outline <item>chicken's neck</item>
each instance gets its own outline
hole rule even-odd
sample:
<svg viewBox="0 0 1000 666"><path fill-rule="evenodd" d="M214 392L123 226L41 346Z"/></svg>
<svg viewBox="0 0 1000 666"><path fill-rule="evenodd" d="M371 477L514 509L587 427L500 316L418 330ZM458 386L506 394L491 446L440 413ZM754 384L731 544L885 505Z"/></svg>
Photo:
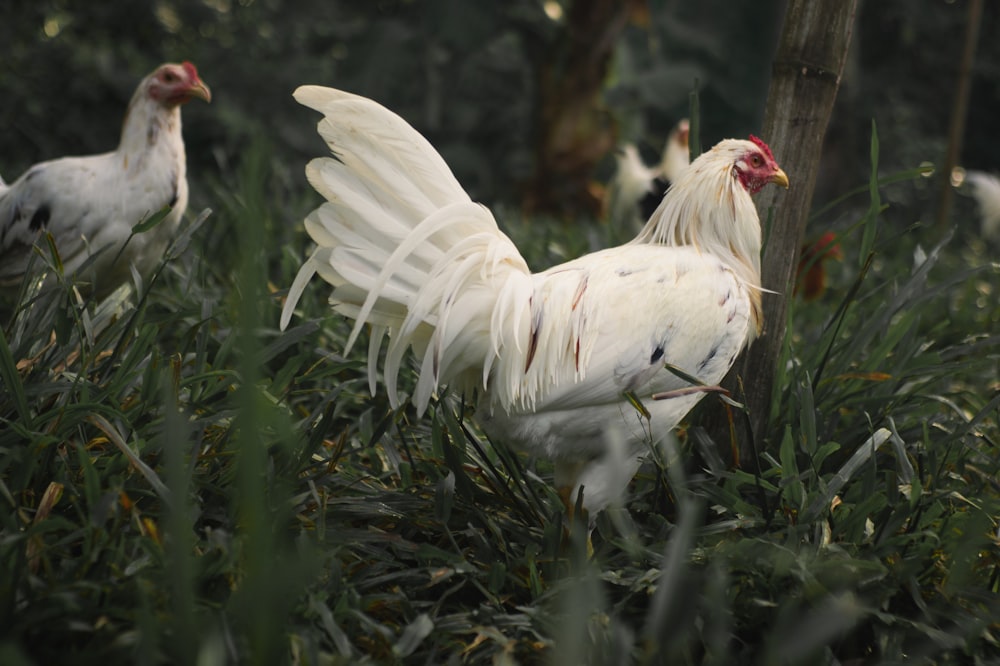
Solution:
<svg viewBox="0 0 1000 666"><path fill-rule="evenodd" d="M701 252L715 256L727 264L747 287L751 296L752 316L757 333L761 324L761 278L760 273L761 233L758 215L750 195L735 177L730 164L690 165L675 182L638 236L631 242L672 246L691 246Z"/></svg>
<svg viewBox="0 0 1000 666"><path fill-rule="evenodd" d="M116 151L121 160L121 165L127 172L134 173L143 168L146 163L146 157L154 153L167 153L171 155L171 162L184 162L184 146L181 134L181 121L180 108L176 106L166 107L150 98L140 89L133 98L126 113L119 145Z"/></svg>
<svg viewBox="0 0 1000 666"><path fill-rule="evenodd" d="M671 137L668 141L659 168L660 172L665 179L673 183L689 164L689 148Z"/></svg>

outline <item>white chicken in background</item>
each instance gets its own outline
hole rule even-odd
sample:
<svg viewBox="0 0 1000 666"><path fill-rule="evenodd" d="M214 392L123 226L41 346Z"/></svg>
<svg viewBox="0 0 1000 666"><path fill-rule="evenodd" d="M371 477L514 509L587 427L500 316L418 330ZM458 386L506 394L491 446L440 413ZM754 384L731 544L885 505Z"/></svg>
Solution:
<svg viewBox="0 0 1000 666"><path fill-rule="evenodd" d="M658 206L665 192L689 163L690 159L689 136L689 121L683 118L671 131L666 141L660 162L651 168L644 163L637 147L633 144L625 144L616 156L616 170L609 188L609 216L615 223L639 228L647 221Z"/></svg>
<svg viewBox="0 0 1000 666"><path fill-rule="evenodd" d="M7 187L0 182L0 288L15 288L23 278L41 234L50 232L66 275L74 275L91 254L102 251L84 274L75 277L92 286L96 294L107 294L129 278L131 265L146 275L162 257L188 203L185 149L181 131L180 106L194 97L210 102L210 90L199 77L195 66L188 62L162 65L141 81L126 110L119 147L113 152L83 157L66 157L36 164ZM136 224L168 206L172 211L151 230L134 236L121 250Z"/></svg>
<svg viewBox="0 0 1000 666"><path fill-rule="evenodd" d="M981 234L984 239L1000 244L1000 177L979 171L966 171L963 178L970 186L972 195L978 204L981 222Z"/></svg>
<svg viewBox="0 0 1000 666"><path fill-rule="evenodd" d="M307 180L328 200L306 218L305 227L318 246L294 279L280 321L285 328L307 283L316 272L333 286L332 308L356 321L346 347L353 346L366 323L372 326L369 350L369 383L374 394L379 353L386 333L390 335L382 372L391 405L400 405L396 381L405 355L410 348L421 364L412 401L420 414L444 384L468 395L478 392L477 420L492 438L554 462L556 484L566 505L572 507L582 489L582 506L592 516L621 496L649 446L660 443L703 394L666 366L673 366L709 385L718 383L760 327L760 223L750 195L769 183L789 184L763 141L724 140L683 171L641 234L631 243L589 254L534 275L488 209L471 201L436 150L403 119L371 100L329 88L305 85L294 92L297 101L326 115L317 128L337 158L316 158L306 167ZM652 401L651 396L673 391L677 397Z"/></svg>

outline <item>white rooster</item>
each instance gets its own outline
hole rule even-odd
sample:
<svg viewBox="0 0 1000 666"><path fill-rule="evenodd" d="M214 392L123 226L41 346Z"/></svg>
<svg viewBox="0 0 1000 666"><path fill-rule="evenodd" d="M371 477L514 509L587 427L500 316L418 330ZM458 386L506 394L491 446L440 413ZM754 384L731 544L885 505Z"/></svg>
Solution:
<svg viewBox="0 0 1000 666"><path fill-rule="evenodd" d="M631 143L624 145L616 156L616 169L609 188L609 212L612 220L620 224L630 223L641 226L648 220L661 201L664 194L690 161L689 135L690 127L688 119L681 119L669 134L659 163L651 168L644 163L637 147Z"/></svg>
<svg viewBox="0 0 1000 666"><path fill-rule="evenodd" d="M0 182L0 287L10 288L21 282L32 258L33 247L45 231L51 234L66 275L75 274L90 255L102 251L80 279L91 284L97 294L106 294L128 279L131 264L144 274L158 263L178 225L188 202L185 150L181 132L180 106L194 97L210 102L210 90L199 77L195 66L188 62L162 65L141 81L126 110L119 147L113 152L83 157L66 157L35 164L8 187ZM167 206L172 210L156 227L135 236L120 250L136 224Z"/></svg>
<svg viewBox="0 0 1000 666"><path fill-rule="evenodd" d="M640 235L627 245L595 252L534 275L487 208L472 202L434 148L401 118L370 99L319 86L300 86L295 99L325 115L317 127L337 158L315 158L305 169L310 184L328 200L305 219L306 229L318 246L295 277L280 322L285 328L307 283L316 272L333 286L332 307L356 321L346 347L352 347L365 323L372 324L368 379L374 393L378 359L384 336L390 334L383 370L390 403L398 406L397 375L408 348L421 362L413 402L421 414L442 385L479 396L477 419L492 438L554 461L556 484L566 505L572 507L582 489L582 507L592 515L620 497L649 446L661 442L702 395L667 366L674 366L710 385L721 381L741 349L759 333L761 227L750 195L769 183L789 184L767 146L759 140L724 140L683 172ZM652 401L652 395L673 391L677 397Z"/></svg>
<svg viewBox="0 0 1000 666"><path fill-rule="evenodd" d="M965 180L970 186L972 195L975 199L979 209L981 221L981 236L991 242L1000 243L1000 177L985 172L969 170L965 174Z"/></svg>

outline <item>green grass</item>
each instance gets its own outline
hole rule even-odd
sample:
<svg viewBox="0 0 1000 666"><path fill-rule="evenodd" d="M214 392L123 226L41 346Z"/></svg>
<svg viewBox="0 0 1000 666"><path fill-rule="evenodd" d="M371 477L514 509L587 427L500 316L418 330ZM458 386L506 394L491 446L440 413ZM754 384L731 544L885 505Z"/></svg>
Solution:
<svg viewBox="0 0 1000 666"><path fill-rule="evenodd" d="M423 419L368 392L363 350L341 357L349 327L325 306L326 288L317 280L308 290L289 331L276 330L282 296L307 248L299 221L316 200L304 184L268 162L265 148L199 197L211 209L137 296L90 303L59 282L24 293L0 336L0 501L0 663L208 663L701 664L994 663L1000 658L1000 550L998 544L999 273L983 243L964 235L940 244L878 204L878 186L833 207L814 222L839 228L846 260L832 267L832 288L818 303L795 303L769 431L752 467L731 467L728 447L708 441L699 408L675 445L650 457L632 484L627 510L607 511L598 521L591 560L578 542L563 548L561 507L550 485L551 467L488 442L454 396L444 396ZM534 267L573 257L614 236L613 230L587 222L571 229L504 211L501 219ZM912 260L919 241L927 260Z"/></svg>

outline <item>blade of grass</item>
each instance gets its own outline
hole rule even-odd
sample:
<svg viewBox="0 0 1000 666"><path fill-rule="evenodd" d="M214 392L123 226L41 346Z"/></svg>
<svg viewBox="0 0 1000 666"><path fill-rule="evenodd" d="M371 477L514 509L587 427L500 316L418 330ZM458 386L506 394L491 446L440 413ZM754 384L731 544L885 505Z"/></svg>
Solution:
<svg viewBox="0 0 1000 666"><path fill-rule="evenodd" d="M873 457L875 453L884 443L890 439L892 434L888 428L880 428L853 453L851 457L826 484L825 488L816 498L804 513L803 520L810 522L830 510L832 500L865 464Z"/></svg>
<svg viewBox="0 0 1000 666"><path fill-rule="evenodd" d="M3 380L4 386L13 400L18 416L25 429L30 431L35 429L34 418L29 407L24 387L4 331L0 328L0 376Z"/></svg>

